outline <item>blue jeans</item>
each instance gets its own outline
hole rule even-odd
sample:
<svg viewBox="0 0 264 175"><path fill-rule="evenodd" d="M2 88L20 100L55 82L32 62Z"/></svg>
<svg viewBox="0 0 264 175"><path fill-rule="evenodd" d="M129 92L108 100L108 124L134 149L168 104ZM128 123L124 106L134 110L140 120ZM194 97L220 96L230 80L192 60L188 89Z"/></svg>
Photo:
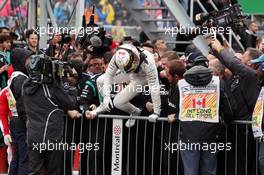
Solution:
<svg viewBox="0 0 264 175"><path fill-rule="evenodd" d="M264 142L260 142L259 145L259 155L258 159L259 163L259 167L261 174L262 175L264 175Z"/></svg>
<svg viewBox="0 0 264 175"><path fill-rule="evenodd" d="M180 151L181 156L184 167L184 175L198 175L199 173L199 168L201 172L200 175L216 175L217 171L217 153L211 153L209 149L209 151L189 150L182 150L184 151Z"/></svg>
<svg viewBox="0 0 264 175"><path fill-rule="evenodd" d="M13 155L12 160L10 166L9 175L28 175L28 154L26 140L26 124L24 120L18 117L12 117L10 123L10 128L12 140L13 141L12 145L13 151Z"/></svg>

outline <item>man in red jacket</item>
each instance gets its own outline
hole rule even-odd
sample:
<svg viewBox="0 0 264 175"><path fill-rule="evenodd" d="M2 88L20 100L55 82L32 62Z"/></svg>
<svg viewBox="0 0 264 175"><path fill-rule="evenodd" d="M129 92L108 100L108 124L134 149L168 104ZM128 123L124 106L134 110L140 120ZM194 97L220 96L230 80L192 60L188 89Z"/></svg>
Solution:
<svg viewBox="0 0 264 175"><path fill-rule="evenodd" d="M9 131L8 121L8 117L11 117L10 112L8 105L7 95L7 87L0 92L0 123L1 123L3 127L2 130L4 138L4 141L7 146L11 146L12 139L11 138ZM0 148L0 173L7 173L8 166L7 165L7 147L5 146L1 147Z"/></svg>

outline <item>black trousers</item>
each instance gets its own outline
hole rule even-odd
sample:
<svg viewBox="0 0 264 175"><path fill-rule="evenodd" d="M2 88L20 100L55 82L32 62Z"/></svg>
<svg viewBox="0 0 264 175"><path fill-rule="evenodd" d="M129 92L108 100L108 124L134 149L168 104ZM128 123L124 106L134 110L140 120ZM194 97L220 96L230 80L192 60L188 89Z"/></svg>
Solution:
<svg viewBox="0 0 264 175"><path fill-rule="evenodd" d="M61 171L61 167L60 169L63 159L63 152L61 151L44 151L40 153L38 150L33 150L30 148L28 149L29 161L29 175L47 175L45 174L52 175L60 175Z"/></svg>
<svg viewBox="0 0 264 175"><path fill-rule="evenodd" d="M26 123L24 118L20 117L12 117L9 124L11 135L13 141L12 145L13 151L13 155L9 171L9 175L28 175L28 157L26 139Z"/></svg>

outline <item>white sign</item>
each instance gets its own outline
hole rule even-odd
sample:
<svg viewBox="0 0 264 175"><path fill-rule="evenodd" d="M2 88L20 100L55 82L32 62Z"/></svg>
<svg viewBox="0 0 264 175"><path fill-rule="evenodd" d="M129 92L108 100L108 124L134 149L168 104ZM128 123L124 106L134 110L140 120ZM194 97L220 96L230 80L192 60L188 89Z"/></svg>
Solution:
<svg viewBox="0 0 264 175"><path fill-rule="evenodd" d="M122 127L123 120L117 119L113 119L112 139L112 164L111 175L121 175L122 173L122 139L123 125Z"/></svg>

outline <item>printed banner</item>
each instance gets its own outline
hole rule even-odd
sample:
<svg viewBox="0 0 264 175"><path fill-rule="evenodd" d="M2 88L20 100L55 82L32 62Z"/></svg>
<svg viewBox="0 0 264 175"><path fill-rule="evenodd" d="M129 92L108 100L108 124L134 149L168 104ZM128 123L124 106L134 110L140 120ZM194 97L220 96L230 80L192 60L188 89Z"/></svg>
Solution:
<svg viewBox="0 0 264 175"><path fill-rule="evenodd" d="M261 137L263 136L262 127L263 112L263 108L264 92L264 87L262 87L262 88L259 95L253 112L252 117L252 128L253 134L255 138Z"/></svg>
<svg viewBox="0 0 264 175"><path fill-rule="evenodd" d="M122 136L123 128L122 123L123 125L123 120L117 119L113 119L112 139L112 164L111 175L121 175L122 173Z"/></svg>
<svg viewBox="0 0 264 175"><path fill-rule="evenodd" d="M184 80L180 80L178 84L180 92L180 108L179 119L182 121L198 121L214 123L218 123L219 121L219 106L220 86L220 82L218 77L213 77L212 81L207 86L201 87L195 87L191 85Z"/></svg>

